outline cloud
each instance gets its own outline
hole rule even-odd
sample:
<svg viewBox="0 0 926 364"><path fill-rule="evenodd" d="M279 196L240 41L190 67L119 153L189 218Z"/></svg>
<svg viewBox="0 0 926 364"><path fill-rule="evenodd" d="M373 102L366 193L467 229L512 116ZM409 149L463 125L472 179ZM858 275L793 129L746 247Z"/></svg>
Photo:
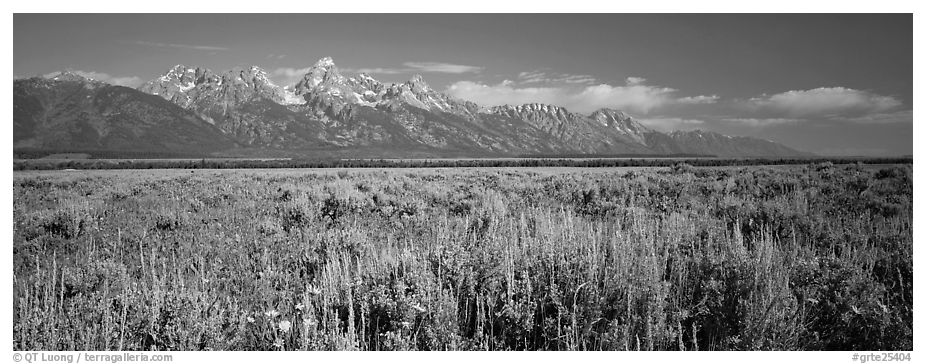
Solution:
<svg viewBox="0 0 926 364"><path fill-rule="evenodd" d="M674 101L672 95L676 90L671 88L659 87L637 84L622 86L613 86L604 84L593 86L588 86L579 93L571 97L577 109L592 110L604 107L622 109L645 114L655 108Z"/></svg>
<svg viewBox="0 0 926 364"><path fill-rule="evenodd" d="M725 118L721 120L736 125L743 125L755 127L761 127L802 122L806 122L806 120L789 118Z"/></svg>
<svg viewBox="0 0 926 364"><path fill-rule="evenodd" d="M854 117L876 113L881 113L895 110L902 106L901 102L894 97L875 94L870 92L841 87L822 87L810 90L796 90L770 95L763 95L748 100L746 106L756 112L789 117Z"/></svg>
<svg viewBox="0 0 926 364"><path fill-rule="evenodd" d="M140 77L134 76L124 76L122 77L112 76L106 73L92 71L72 70L67 71L81 76L87 78L115 85L136 88L145 82ZM58 75L62 72L53 72L42 76L46 78L50 78Z"/></svg>
<svg viewBox="0 0 926 364"><path fill-rule="evenodd" d="M284 76L288 78L296 77L300 77L306 74L312 67L308 67L299 69L293 68L284 67L282 68L277 68L270 73L274 76Z"/></svg>
<svg viewBox="0 0 926 364"><path fill-rule="evenodd" d="M562 77L552 81L555 82L560 82L570 84L592 84L597 82L596 78L586 75L566 75Z"/></svg>
<svg viewBox="0 0 926 364"><path fill-rule="evenodd" d="M482 71L483 67L471 66L437 62L405 62L403 65L418 72L437 73L449 73L453 74L470 73L478 73Z"/></svg>
<svg viewBox="0 0 926 364"><path fill-rule="evenodd" d="M700 95L696 96L683 97L678 99L675 101L682 104L713 104L717 103L720 97L716 95Z"/></svg>
<svg viewBox="0 0 926 364"><path fill-rule="evenodd" d="M291 85L300 80L312 67L301 68L281 67L283 68L278 68L270 72L271 76L278 85L282 85L286 86Z"/></svg>
<svg viewBox="0 0 926 364"><path fill-rule="evenodd" d="M556 104L565 96L561 89L550 87L531 87L517 88L509 81L492 86L470 81L459 81L447 87L446 92L455 97L475 102L478 104L488 106L495 106L509 104L515 105L529 103L541 103Z"/></svg>
<svg viewBox="0 0 926 364"><path fill-rule="evenodd" d="M545 72L535 71L526 71L518 73L518 78L520 83L525 84L537 83L546 82L549 80Z"/></svg>
<svg viewBox="0 0 926 364"><path fill-rule="evenodd" d="M350 73L380 74L405 74L414 72L414 70L407 68L343 68L342 71Z"/></svg>
<svg viewBox="0 0 926 364"><path fill-rule="evenodd" d="M135 41L134 44L140 45L157 47L174 48L189 49L211 51L226 51L230 50L229 48L212 46L194 45L183 44L169 43L151 42L145 41Z"/></svg>
<svg viewBox="0 0 926 364"><path fill-rule="evenodd" d="M895 123L912 122L913 117L912 110L905 110L896 112L880 113L850 117L841 116L810 118L785 118L773 117L761 118L757 117L723 118L718 120L734 125L742 125L754 127L764 127L781 125L786 124L809 123L819 123L842 124L846 123L857 124L888 124Z"/></svg>
<svg viewBox="0 0 926 364"><path fill-rule="evenodd" d="M705 124L705 120L673 117L659 117L657 118L643 118L636 120L648 127L659 130L666 131L703 128Z"/></svg>
<svg viewBox="0 0 926 364"><path fill-rule="evenodd" d="M638 85L642 84L646 82L646 78L638 77L627 77L626 80L626 84L629 85Z"/></svg>
<svg viewBox="0 0 926 364"><path fill-rule="evenodd" d="M900 123L911 123L913 120L913 110L901 110L899 111L884 113L877 113L843 118L839 121L861 124L877 124Z"/></svg>
<svg viewBox="0 0 926 364"><path fill-rule="evenodd" d="M615 86L603 84L574 87L567 86L519 87L509 80L493 86L470 81L460 81L448 86L446 92L450 95L484 105L493 106L509 104L514 105L529 103L541 103L559 105L575 112L587 113L602 108L615 108L634 113L645 114L656 108L676 101L673 95L677 90L671 88L652 86L635 83L624 86ZM526 79L540 76L535 74L522 74L519 78Z"/></svg>
<svg viewBox="0 0 926 364"><path fill-rule="evenodd" d="M116 85L130 87L134 88L140 86L145 82L139 77L135 76L131 76L129 77L113 77L103 82L107 82L111 84Z"/></svg>
<svg viewBox="0 0 926 364"><path fill-rule="evenodd" d="M404 67L396 68L344 68L343 71L353 73L382 74L400 74L423 73L447 73L451 74L474 73L480 73L484 68L480 67L438 62L403 62Z"/></svg>
<svg viewBox="0 0 926 364"><path fill-rule="evenodd" d="M543 72L539 70L532 71L520 72L518 75L518 83L523 84L592 84L598 81L593 76L580 74L554 73Z"/></svg>

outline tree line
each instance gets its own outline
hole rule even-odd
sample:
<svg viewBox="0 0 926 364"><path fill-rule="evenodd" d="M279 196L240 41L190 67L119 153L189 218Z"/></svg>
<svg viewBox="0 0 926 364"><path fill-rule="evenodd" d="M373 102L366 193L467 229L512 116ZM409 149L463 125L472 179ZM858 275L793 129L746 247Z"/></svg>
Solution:
<svg viewBox="0 0 926 364"><path fill-rule="evenodd" d="M599 158L586 159L556 158L495 159L291 159L262 160L252 159L175 159L115 160L88 159L76 160L46 160L36 159L14 160L13 170L109 169L243 169L266 168L429 168L544 167L575 167L592 168L615 167L669 167L683 164L695 167L775 165L788 165L821 163L844 164L912 164L912 157L869 158L861 157L842 157L838 158L625 158L617 159Z"/></svg>

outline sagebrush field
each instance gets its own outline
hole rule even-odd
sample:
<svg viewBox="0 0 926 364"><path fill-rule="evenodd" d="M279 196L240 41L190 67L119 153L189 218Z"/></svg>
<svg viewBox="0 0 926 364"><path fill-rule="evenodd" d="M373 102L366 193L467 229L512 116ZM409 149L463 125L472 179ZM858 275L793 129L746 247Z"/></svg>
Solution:
<svg viewBox="0 0 926 364"><path fill-rule="evenodd" d="M13 180L14 202L14 350L782 350L913 350L912 166L813 165L784 167L695 168L688 166L640 170L575 170L565 173L508 169L285 171L176 171L16 172Z"/></svg>

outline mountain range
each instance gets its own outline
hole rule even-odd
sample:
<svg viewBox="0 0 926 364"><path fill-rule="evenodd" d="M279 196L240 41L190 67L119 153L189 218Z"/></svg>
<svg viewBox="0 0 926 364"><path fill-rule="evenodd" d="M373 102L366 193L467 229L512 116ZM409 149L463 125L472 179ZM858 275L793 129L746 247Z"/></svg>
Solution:
<svg viewBox="0 0 926 364"><path fill-rule="evenodd" d="M206 68L178 65L136 89L111 85L65 71L51 76L14 80L14 149L82 150L149 152L178 152L207 156L278 157L483 157L537 155L643 155L700 154L733 157L777 157L809 155L780 144L762 139L724 135L705 131L677 131L665 133L650 129L622 111L602 108L589 114L573 113L559 106L540 104L486 107L437 92L418 74L406 82L387 85L366 74L343 75L331 58L321 58L293 85L279 86L272 82L264 70L255 66L216 72Z"/></svg>

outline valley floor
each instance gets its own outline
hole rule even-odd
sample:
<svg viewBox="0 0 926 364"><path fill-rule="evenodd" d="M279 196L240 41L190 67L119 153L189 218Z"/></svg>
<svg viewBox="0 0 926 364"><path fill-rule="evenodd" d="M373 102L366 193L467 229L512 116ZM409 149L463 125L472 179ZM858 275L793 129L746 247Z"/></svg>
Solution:
<svg viewBox="0 0 926 364"><path fill-rule="evenodd" d="M912 350L912 165L874 166L818 164L793 166L698 168L692 166L612 168L471 168L357 169L16 171L13 178L14 350L790 350Z"/></svg>

